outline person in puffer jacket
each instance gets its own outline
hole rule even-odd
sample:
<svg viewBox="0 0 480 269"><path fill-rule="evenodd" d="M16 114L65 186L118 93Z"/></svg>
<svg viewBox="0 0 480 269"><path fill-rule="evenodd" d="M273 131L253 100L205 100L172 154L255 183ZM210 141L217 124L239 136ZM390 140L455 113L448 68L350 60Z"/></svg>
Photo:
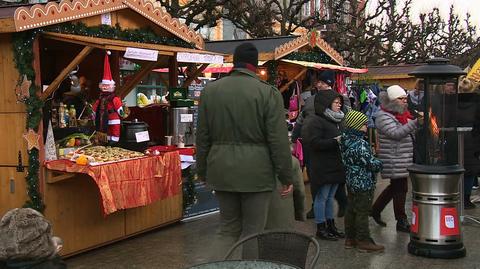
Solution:
<svg viewBox="0 0 480 269"><path fill-rule="evenodd" d="M368 142L364 138L367 131L368 116L358 111L350 110L346 115L344 121L344 130L341 140L341 154L346 173L346 182L348 193L348 204L345 217L345 249L356 248L361 252L382 252L384 247L375 243L370 236L368 218L370 214L376 182L376 178L375 173L380 171L382 167L382 162L374 156Z"/></svg>
<svg viewBox="0 0 480 269"><path fill-rule="evenodd" d="M405 210L406 195L408 190L408 183L407 179L409 174L407 168L413 164L413 154L414 150L413 141L413 135L418 126L419 118L415 119L410 113L407 108L407 95L404 89L397 85L387 87L387 91L379 94L381 109L377 112L375 120L375 127L377 128L379 149L377 151L377 156L383 163L382 178L386 179L390 179L390 183L377 198L372 207L372 216L376 223L385 228L386 224L381 218L381 213L388 203L393 200L395 218L397 222L396 226L396 230L402 232L410 232L410 227ZM420 113L418 117L423 117Z"/></svg>

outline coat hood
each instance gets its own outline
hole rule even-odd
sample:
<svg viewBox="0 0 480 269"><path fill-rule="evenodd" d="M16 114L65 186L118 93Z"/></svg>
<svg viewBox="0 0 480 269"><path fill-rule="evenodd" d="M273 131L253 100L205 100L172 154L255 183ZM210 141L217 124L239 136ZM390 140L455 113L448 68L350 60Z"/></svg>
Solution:
<svg viewBox="0 0 480 269"><path fill-rule="evenodd" d="M318 92L315 96L314 102L315 114L319 115L323 115L323 114L328 107L329 109L332 103L336 98L340 98L340 99L343 103L343 100L340 94L331 90L321 90L323 91L318 91Z"/></svg>

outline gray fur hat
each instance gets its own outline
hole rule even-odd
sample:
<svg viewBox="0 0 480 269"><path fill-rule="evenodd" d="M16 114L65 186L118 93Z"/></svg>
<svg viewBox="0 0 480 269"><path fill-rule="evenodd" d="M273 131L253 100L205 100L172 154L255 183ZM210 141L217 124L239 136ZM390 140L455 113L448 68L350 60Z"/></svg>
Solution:
<svg viewBox="0 0 480 269"><path fill-rule="evenodd" d="M0 260L25 260L46 258L55 253L55 247L52 240L52 232L51 225L41 213L29 208L16 208L7 212L0 221Z"/></svg>

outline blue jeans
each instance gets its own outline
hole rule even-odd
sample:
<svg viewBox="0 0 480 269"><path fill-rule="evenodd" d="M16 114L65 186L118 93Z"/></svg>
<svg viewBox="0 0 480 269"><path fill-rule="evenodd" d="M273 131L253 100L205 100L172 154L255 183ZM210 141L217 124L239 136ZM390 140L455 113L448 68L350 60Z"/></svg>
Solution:
<svg viewBox="0 0 480 269"><path fill-rule="evenodd" d="M327 184L319 187L316 195L314 201L314 205L315 221L317 224L326 222L327 219L334 219L333 206L334 200L334 196L338 187L338 184Z"/></svg>

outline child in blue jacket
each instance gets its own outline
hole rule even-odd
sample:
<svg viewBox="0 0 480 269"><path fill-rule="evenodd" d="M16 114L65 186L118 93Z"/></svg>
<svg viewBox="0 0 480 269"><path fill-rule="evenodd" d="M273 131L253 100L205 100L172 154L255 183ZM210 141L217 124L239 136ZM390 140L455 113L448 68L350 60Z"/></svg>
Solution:
<svg viewBox="0 0 480 269"><path fill-rule="evenodd" d="M374 157L370 145L364 138L366 134L368 117L364 114L357 111L351 110L345 115L344 124L345 129L341 138L341 149L342 159L346 172L346 182L348 193L348 205L345 217L345 232L346 236L345 243L345 248L356 248L361 252L384 252L384 246L376 244L370 236L369 225L368 219L371 211L373 197L376 184L376 178L375 173L380 171L382 167L381 161Z"/></svg>

